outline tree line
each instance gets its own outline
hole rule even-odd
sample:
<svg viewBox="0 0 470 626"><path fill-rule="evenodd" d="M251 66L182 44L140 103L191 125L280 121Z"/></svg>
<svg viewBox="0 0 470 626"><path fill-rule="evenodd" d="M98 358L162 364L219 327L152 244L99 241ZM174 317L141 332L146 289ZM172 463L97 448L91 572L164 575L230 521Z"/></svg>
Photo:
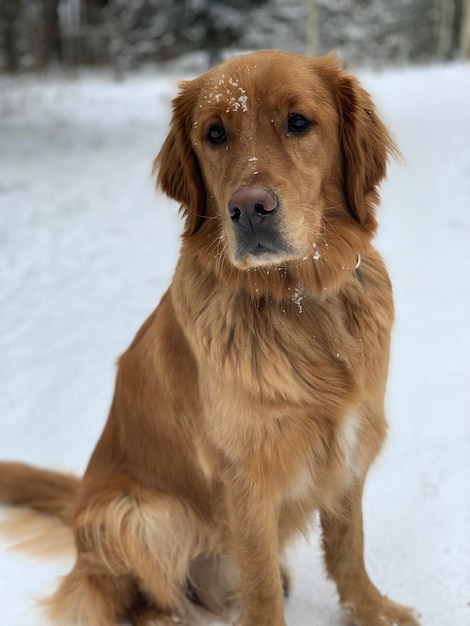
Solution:
<svg viewBox="0 0 470 626"><path fill-rule="evenodd" d="M31 70L43 70L49 67L110 64L120 73L144 62L161 62L195 51L205 51L210 66L219 61L224 50L235 49L281 48L294 51L318 54L334 49L351 63L385 64L417 61L421 62L470 57L470 0L293 0L159 0L0 0L0 70L12 72Z"/></svg>

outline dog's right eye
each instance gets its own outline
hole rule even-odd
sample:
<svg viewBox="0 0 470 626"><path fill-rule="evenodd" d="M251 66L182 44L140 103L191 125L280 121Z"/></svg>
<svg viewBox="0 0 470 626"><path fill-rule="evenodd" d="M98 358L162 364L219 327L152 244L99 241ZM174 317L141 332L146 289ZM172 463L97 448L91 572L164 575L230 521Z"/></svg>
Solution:
<svg viewBox="0 0 470 626"><path fill-rule="evenodd" d="M290 132L301 133L305 132L311 123L306 117L300 114L293 114L289 116L288 123L288 131Z"/></svg>
<svg viewBox="0 0 470 626"><path fill-rule="evenodd" d="M208 130L207 134L207 138L210 143L214 145L219 145L226 142L227 138L225 129L222 124L216 124L211 126Z"/></svg>

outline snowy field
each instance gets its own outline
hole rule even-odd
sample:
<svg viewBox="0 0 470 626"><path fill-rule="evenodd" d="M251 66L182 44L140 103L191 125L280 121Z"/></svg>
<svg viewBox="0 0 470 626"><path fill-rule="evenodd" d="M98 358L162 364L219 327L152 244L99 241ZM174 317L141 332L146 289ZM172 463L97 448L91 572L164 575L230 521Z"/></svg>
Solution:
<svg viewBox="0 0 470 626"><path fill-rule="evenodd" d="M0 456L81 473L103 426L112 394L116 360L169 284L177 256L181 226L175 204L154 192L150 166L167 130L171 97L176 93L177 77L147 72L117 84L103 74L64 79L0 78ZM361 75L405 155L406 165L393 165L383 191L378 244L387 261L395 287L397 313L387 405L391 430L386 449L370 473L365 496L366 557L370 574L381 590L398 601L419 608L423 626L468 626L470 617L470 64ZM71 560L41 561L7 551L3 542L0 549L0 626L45 626L33 598L48 594L70 566ZM301 542L290 556L295 586L286 610L289 626L337 626L342 623L332 584L325 579L315 533L308 542Z"/></svg>

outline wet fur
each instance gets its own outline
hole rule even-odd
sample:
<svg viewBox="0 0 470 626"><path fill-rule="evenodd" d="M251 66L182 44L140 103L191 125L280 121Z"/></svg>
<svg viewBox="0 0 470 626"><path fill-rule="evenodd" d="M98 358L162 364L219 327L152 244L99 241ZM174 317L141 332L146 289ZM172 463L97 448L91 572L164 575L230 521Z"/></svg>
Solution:
<svg viewBox="0 0 470 626"><path fill-rule="evenodd" d="M364 567L361 498L367 472L386 436L384 401L393 311L391 287L383 262L370 243L376 230L377 189L394 146L367 93L331 56L315 59L275 52L262 52L233 59L193 81L185 82L174 102L170 132L154 164L162 190L181 204L185 225L180 257L169 289L119 361L115 392L109 417L82 481L22 465L5 463L0 466L0 498L58 516L73 527L77 551L76 565L47 604L50 616L61 624L112 626L120 616L137 626L171 623L171 615L192 623L195 604L223 614L240 604L242 626L284 626L283 597L289 578L278 562L294 537L308 529L315 511L320 513L326 567L353 622L365 626L418 624L408 611L383 597L370 582ZM237 188L260 183L279 195L281 233L299 253L271 264L235 262L235 239L226 203ZM301 108L314 120L310 130L301 137L286 133L286 118ZM207 142L207 127L221 122L231 131L228 146L216 147Z"/></svg>

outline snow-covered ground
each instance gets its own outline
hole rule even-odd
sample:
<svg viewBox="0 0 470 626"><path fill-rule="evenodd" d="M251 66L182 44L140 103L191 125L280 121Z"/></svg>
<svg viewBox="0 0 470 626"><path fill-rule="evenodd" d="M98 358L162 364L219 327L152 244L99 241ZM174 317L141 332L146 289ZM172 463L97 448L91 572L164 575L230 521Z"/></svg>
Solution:
<svg viewBox="0 0 470 626"><path fill-rule="evenodd" d="M0 78L0 458L16 459L81 473L104 423L112 392L116 360L148 313L154 308L170 279L177 256L181 226L174 203L155 193L150 173L151 162L165 135L177 79L154 71L117 84L98 74L66 79ZM470 618L470 64L361 75L405 155L406 165L393 164L383 190L379 246L387 260L395 287L397 314L388 397L390 435L387 447L370 474L365 495L366 557L371 575L381 589L395 599L420 609L424 626L466 626ZM9 551L0 543L0 626L39 626L46 623L34 605L34 598L50 592L71 561L39 561ZM295 588L286 608L289 626L336 625L341 623L333 585L325 580L315 533L308 542L301 542L291 557Z"/></svg>

